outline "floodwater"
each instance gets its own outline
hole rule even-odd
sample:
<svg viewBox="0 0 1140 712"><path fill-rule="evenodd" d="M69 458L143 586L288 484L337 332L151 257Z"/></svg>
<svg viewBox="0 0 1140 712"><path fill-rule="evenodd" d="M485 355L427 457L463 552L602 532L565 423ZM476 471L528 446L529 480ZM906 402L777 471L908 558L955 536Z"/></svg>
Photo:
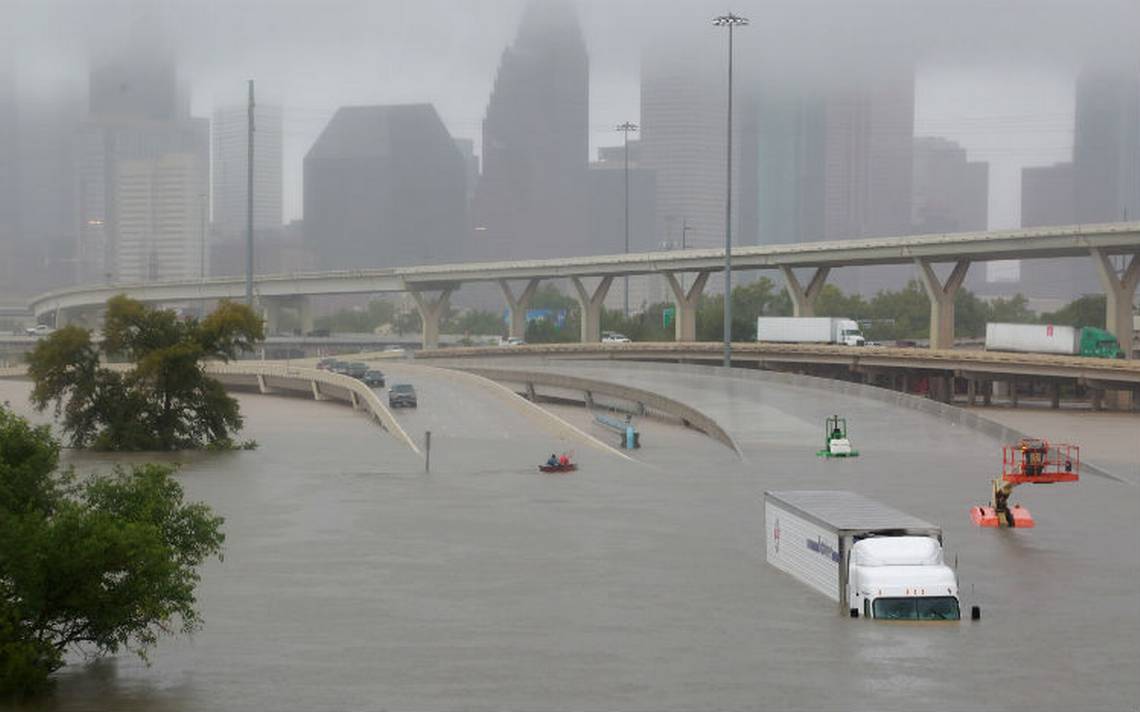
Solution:
<svg viewBox="0 0 1140 712"><path fill-rule="evenodd" d="M242 396L248 435L261 443L258 451L191 457L178 475L191 498L206 501L226 517L226 559L206 566L199 599L206 626L192 639L163 639L148 666L127 655L64 669L53 694L26 710L203 710L428 709L1135 710L1140 694L1140 486L1090 476L1075 485L1023 486L1014 496L1036 515L1038 528L1024 531L977 530L969 524L968 507L989 497L989 482L1000 462L1000 443L926 415L823 391L618 365L583 370L688 400L718 418L736 437L745 459L714 441L649 424L634 462L564 439L489 391L409 366L383 367L393 381L408 380L419 389L420 408L397 414L414 438L433 430L432 470L361 415L334 404L261 396ZM966 604L981 604L983 621L933 625L887 624L843 618L829 600L764 563L763 490L789 488L851 488L944 526L949 557L958 557ZM834 410L848 416L860 459L836 462L816 459L824 415ZM536 462L561 449L574 449L583 469L572 475L538 475ZM0 381L0 397L18 401L28 386Z"/></svg>

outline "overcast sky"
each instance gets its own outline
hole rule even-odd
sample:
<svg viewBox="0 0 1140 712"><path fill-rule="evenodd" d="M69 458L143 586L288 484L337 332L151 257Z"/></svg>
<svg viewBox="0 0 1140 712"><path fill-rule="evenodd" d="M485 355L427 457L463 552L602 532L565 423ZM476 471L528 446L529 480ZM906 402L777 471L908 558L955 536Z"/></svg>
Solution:
<svg viewBox="0 0 1140 712"><path fill-rule="evenodd" d="M300 217L301 159L338 105L417 102L433 102L454 136L477 139L501 51L513 39L525 0L0 0L0 42L12 52L25 93L45 93L68 83L82 91L89 55L122 42L134 22L146 17L164 27L179 54L182 74L192 82L195 112L207 116L214 104L239 98L247 78L256 78L260 95L286 106L286 218ZM829 72L831 67L913 62L918 66L916 133L951 137L966 146L972 159L991 161L991 227L1012 227L1018 223L1020 167L1067 160L1071 151L1072 81L1079 66L1099 62L1137 62L1140 0L784 0L737 3L732 10L750 17L754 25L738 32L739 58L775 67L789 76ZM639 118L638 72L641 49L648 41L704 41L714 52L724 38L708 21L726 7L702 0L579 0L580 17L591 60L591 148L617 142L611 126Z"/></svg>

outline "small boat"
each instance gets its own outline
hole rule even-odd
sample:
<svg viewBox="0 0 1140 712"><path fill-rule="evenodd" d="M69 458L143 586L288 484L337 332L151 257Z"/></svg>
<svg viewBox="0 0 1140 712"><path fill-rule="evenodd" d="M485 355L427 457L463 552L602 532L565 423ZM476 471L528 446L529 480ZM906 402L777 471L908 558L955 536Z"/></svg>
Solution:
<svg viewBox="0 0 1140 712"><path fill-rule="evenodd" d="M574 463L570 463L565 465L539 465L538 468L541 472L548 473L562 473L573 472L577 470L577 465Z"/></svg>

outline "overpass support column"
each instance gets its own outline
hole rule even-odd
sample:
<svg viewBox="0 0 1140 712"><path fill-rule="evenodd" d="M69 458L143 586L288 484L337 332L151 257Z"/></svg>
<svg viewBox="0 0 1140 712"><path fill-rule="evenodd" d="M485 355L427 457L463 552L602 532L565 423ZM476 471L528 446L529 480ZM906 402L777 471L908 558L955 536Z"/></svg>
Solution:
<svg viewBox="0 0 1140 712"><path fill-rule="evenodd" d="M508 337L525 338L526 320L526 312L530 302L540 282L540 279L530 279L521 293L515 297L507 280L499 280L498 282L510 312L510 319Z"/></svg>
<svg viewBox="0 0 1140 712"><path fill-rule="evenodd" d="M1133 352L1133 320L1132 307L1140 277L1140 254L1135 254L1130 257L1128 264L1122 272L1118 274L1107 255L1098 248L1090 248L1106 297L1106 329L1115 335L1127 359L1131 359Z"/></svg>
<svg viewBox="0 0 1140 712"><path fill-rule="evenodd" d="M268 336L280 333L280 328L283 305L281 300L263 297L258 301L261 307L264 324L265 334Z"/></svg>
<svg viewBox="0 0 1140 712"><path fill-rule="evenodd" d="M306 335L313 331L314 327L314 319L312 309L311 297L306 296L298 296L297 306L301 332L302 335Z"/></svg>
<svg viewBox="0 0 1140 712"><path fill-rule="evenodd" d="M916 259L915 262L919 269L921 280L931 302L930 341L930 349L952 349L954 342L954 321L955 315L954 306L956 293L963 282L971 262L966 259L959 259L944 284L934 272L932 265L926 260Z"/></svg>
<svg viewBox="0 0 1140 712"><path fill-rule="evenodd" d="M817 267L806 288L802 286L791 267L781 266L781 271L785 279L787 290L792 300L794 317L809 317L814 316L814 304L825 283L831 267Z"/></svg>
<svg viewBox="0 0 1140 712"><path fill-rule="evenodd" d="M689 287L688 291L682 286L675 273L666 272L665 277L674 297L676 311L674 320L675 326L675 340L679 342L696 342L696 318L698 302L710 274L707 270L698 274L693 284Z"/></svg>
<svg viewBox="0 0 1140 712"><path fill-rule="evenodd" d="M440 320L448 308L450 295L456 287L446 287L440 291L440 295L436 300L432 301L421 292L416 290L409 290L417 306L422 321L422 348L438 348Z"/></svg>
<svg viewBox="0 0 1140 712"><path fill-rule="evenodd" d="M581 310L581 339L583 343L596 343L600 341L601 335L600 323L602 305L613 280L613 276L604 276L592 292L588 290L579 277L570 277L577 294Z"/></svg>

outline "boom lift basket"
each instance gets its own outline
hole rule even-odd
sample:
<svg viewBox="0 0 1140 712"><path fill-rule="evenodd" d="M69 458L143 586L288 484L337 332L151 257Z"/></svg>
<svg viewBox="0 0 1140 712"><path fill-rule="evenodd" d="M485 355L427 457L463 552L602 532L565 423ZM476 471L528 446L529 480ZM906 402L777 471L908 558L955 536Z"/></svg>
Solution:
<svg viewBox="0 0 1140 712"><path fill-rule="evenodd" d="M1031 528L1035 526L1035 522L1028 509L1016 504L1011 505L1008 501L1013 489L1020 484L1044 484L1060 482L1075 482L1079 480L1080 459L1078 446L1066 444L1052 444L1041 438L1023 438L1017 444L1003 446L1003 463L1001 477L993 480L991 504L987 506L976 506L971 508L971 520L975 525L993 528L1009 527L1016 528Z"/></svg>

